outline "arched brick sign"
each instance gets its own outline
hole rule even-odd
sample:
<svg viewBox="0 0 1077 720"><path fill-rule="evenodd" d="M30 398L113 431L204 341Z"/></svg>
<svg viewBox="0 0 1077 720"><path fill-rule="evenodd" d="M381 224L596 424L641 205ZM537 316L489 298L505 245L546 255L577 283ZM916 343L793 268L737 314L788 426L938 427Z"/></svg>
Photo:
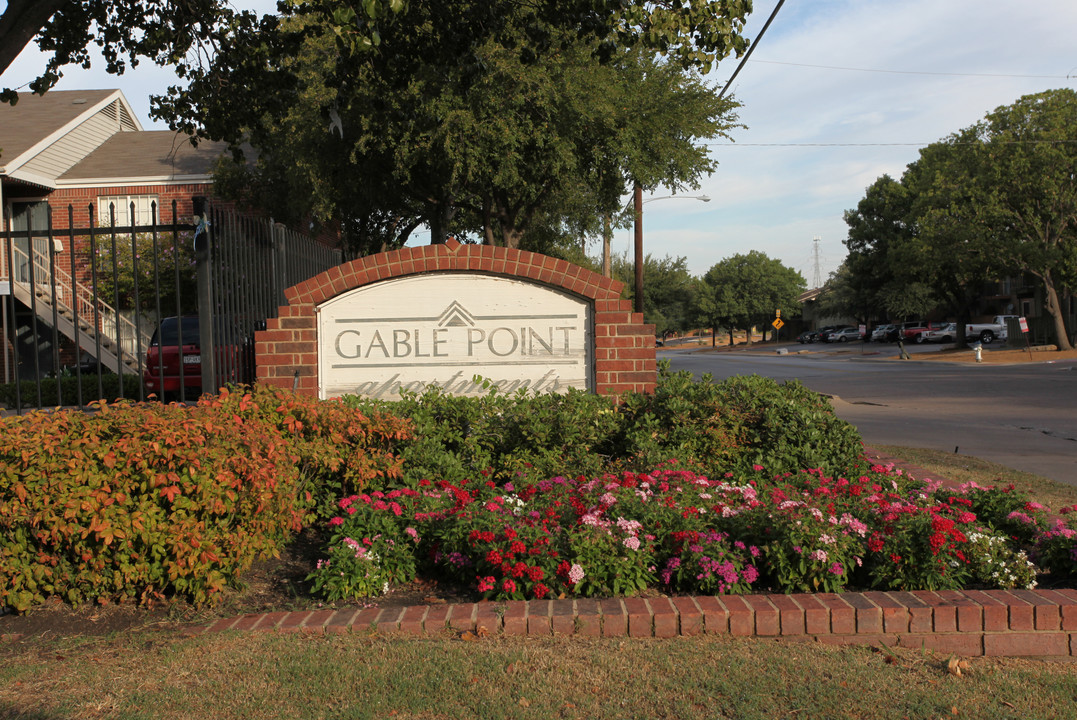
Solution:
<svg viewBox="0 0 1077 720"><path fill-rule="evenodd" d="M508 393L521 387L541 392L581 386L602 394L620 395L628 391L653 392L656 378L654 325L647 325L620 295L622 284L565 261L525 251L481 245L463 245L451 238L446 244L408 248L361 258L331 269L286 290L287 305L256 336L257 379L263 383L292 388L305 395L327 397L350 393L390 399L400 388L415 389L434 382L455 395L482 392L473 382L474 375L486 377Z"/></svg>

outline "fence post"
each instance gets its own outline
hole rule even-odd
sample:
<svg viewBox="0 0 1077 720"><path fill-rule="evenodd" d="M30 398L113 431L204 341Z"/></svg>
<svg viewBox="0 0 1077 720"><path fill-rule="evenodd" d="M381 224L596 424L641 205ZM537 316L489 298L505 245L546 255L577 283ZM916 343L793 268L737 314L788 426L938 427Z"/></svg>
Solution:
<svg viewBox="0 0 1077 720"><path fill-rule="evenodd" d="M215 356L213 310L213 299L211 271L211 259L213 252L208 216L208 206L205 198L194 198L194 210L196 225L194 239L199 325L202 386L202 392L216 392Z"/></svg>

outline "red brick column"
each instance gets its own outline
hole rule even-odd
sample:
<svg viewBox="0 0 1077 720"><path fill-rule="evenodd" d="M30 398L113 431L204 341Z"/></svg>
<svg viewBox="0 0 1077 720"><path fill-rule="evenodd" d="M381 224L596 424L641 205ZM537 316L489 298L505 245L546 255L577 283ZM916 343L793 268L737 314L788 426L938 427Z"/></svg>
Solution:
<svg viewBox="0 0 1077 720"><path fill-rule="evenodd" d="M279 318L267 321L267 330L256 333L257 380L273 385L292 388L305 395L317 395L317 357L315 308L333 297L356 288L392 278L439 271L463 271L519 278L561 289L593 303L595 345L594 352L596 389L599 394L619 395L630 391L653 392L656 380L654 325L644 324L641 314L632 312L631 303L619 297L623 284L563 260L525 251L481 245L463 245L451 238L446 244L408 248L361 258L331 269L286 290L287 306L280 307Z"/></svg>

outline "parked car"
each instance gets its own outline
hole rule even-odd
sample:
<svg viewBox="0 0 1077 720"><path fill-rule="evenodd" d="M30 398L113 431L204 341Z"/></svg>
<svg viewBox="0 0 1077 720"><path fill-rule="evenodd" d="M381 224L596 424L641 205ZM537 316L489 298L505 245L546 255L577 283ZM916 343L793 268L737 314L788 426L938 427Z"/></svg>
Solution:
<svg viewBox="0 0 1077 720"><path fill-rule="evenodd" d="M818 332L814 330L805 330L797 336L797 341L802 344L808 344L816 342L818 338Z"/></svg>
<svg viewBox="0 0 1077 720"><path fill-rule="evenodd" d="M940 322L928 322L926 323L921 323L916 327L906 329L905 334L906 340L913 341L917 343L924 342L923 334L932 330L940 329L946 325L946 323Z"/></svg>
<svg viewBox="0 0 1077 720"><path fill-rule="evenodd" d="M974 323L966 325L966 338L978 338L981 343L986 344L992 343L995 339L1008 340L1008 332L1007 319L1018 319L1020 316L1010 315L999 315L993 317L990 323Z"/></svg>
<svg viewBox="0 0 1077 720"><path fill-rule="evenodd" d="M917 339L917 342L953 342L956 338L957 334L956 329L956 323L948 323L940 328L930 329L920 334Z"/></svg>
<svg viewBox="0 0 1077 720"><path fill-rule="evenodd" d="M832 332L828 335L828 342L836 342L859 341L864 338L857 327L846 327Z"/></svg>
<svg viewBox="0 0 1077 720"><path fill-rule="evenodd" d="M875 342L885 342L890 333L895 330L896 326L893 324L883 324L874 328L870 335L870 341Z"/></svg>
<svg viewBox="0 0 1077 720"><path fill-rule="evenodd" d="M184 399L196 399L202 392L202 358L200 344L199 316L165 317L153 334L147 353L143 377L146 394L156 394L162 399L180 396ZM215 324L214 341L217 348L215 368L220 384L252 382L255 377L253 335L241 333L235 323L222 318Z"/></svg>
<svg viewBox="0 0 1077 720"><path fill-rule="evenodd" d="M835 334L841 331L849 329L857 330L848 325L838 325L831 328L824 333L820 332L820 339L826 342L836 342L837 340Z"/></svg>

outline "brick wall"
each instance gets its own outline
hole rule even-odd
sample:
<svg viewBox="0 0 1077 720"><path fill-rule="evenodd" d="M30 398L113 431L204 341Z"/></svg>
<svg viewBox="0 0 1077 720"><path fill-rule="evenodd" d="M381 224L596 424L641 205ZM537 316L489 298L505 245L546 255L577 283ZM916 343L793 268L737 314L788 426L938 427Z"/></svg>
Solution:
<svg viewBox="0 0 1077 720"><path fill-rule="evenodd" d="M446 244L408 248L361 258L331 269L285 291L289 304L280 308L279 317L268 321L266 330L255 334L258 381L299 390L304 395L317 396L317 336L315 307L346 291L383 280L434 271L467 271L522 278L570 292L593 303L595 334L594 360L596 389L599 394L619 395L630 391L653 392L656 380L654 325L644 324L641 314L633 313L629 302L620 298L622 284L565 261L525 251L489 246L463 245L451 238Z"/></svg>
<svg viewBox="0 0 1077 720"><path fill-rule="evenodd" d="M95 221L98 226L102 224L98 206L98 198L127 195L155 195L158 199L158 217L161 224L173 222L172 211L173 199L177 204L175 222L190 223L193 217L193 196L212 197L212 185L207 183L192 183L177 185L135 185L70 189L61 188L52 192L47 198L53 213L53 225L57 230L70 228L68 206L72 206L74 227L84 228L89 226L89 206L94 206Z"/></svg>

